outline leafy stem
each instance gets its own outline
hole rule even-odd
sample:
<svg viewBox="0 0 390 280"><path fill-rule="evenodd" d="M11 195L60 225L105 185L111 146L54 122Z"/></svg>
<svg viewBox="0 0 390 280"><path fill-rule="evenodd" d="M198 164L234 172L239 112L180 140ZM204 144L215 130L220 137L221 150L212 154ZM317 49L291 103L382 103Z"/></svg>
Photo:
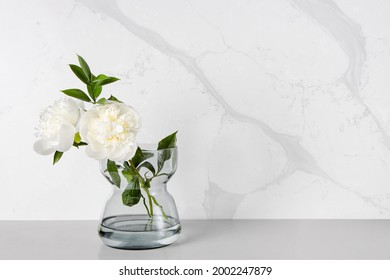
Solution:
<svg viewBox="0 0 390 280"><path fill-rule="evenodd" d="M85 84L87 89L87 93L80 89L71 89L61 90L64 94L77 99L87 102L95 104L105 104L108 100L120 102L118 99L111 95L108 99L102 98L98 99L102 92L102 86L118 81L119 79L115 77L111 77L104 74L100 74L96 76L92 73L90 67L81 55L77 55L80 66L74 64L70 64L69 67L79 80Z"/></svg>
<svg viewBox="0 0 390 280"><path fill-rule="evenodd" d="M86 92L80 89L74 88L62 90L60 91L66 95L79 100L90 103L103 105L110 101L118 102L123 103L111 94L109 98L102 98L98 99L102 92L102 86L118 81L119 79L115 77L111 77L103 74L100 74L96 76L92 73L90 68L84 58L77 54L79 65L69 64L71 70L79 80L83 82L86 86L87 90ZM78 148L81 146L89 145L85 142L81 141L80 135L76 133L73 145L74 147ZM64 152L56 151L53 157L53 164L56 164L61 158Z"/></svg>
<svg viewBox="0 0 390 280"><path fill-rule="evenodd" d="M164 218L167 219L168 217L162 205L158 203L157 199L150 191L152 179L162 176L169 176L164 167L166 162L172 157L173 153L172 148L176 147L176 132L161 140L158 144L157 155L157 166L155 167L148 159L154 156L155 154L148 151L144 151L138 147L133 158L123 163L123 166L118 165L113 161L107 160L107 171L113 184L120 188L121 184L121 179L118 168L122 169L121 173L128 183L126 188L122 194L122 200L123 204L130 207L138 204L141 199L146 209L148 216L152 218L154 216L156 207ZM144 168L148 170L143 173L142 170Z"/></svg>
<svg viewBox="0 0 390 280"><path fill-rule="evenodd" d="M145 180L141 175L138 170L135 166L132 160L129 161L132 170L139 178L142 190L148 195L149 209L148 209L144 199L144 204L147 209L147 211L150 218L154 215L153 208L153 203L159 208L161 212L165 219L167 219L167 216L163 208L157 201L155 197L149 192L150 184L151 179L147 179ZM161 176L162 174L158 175L156 176Z"/></svg>

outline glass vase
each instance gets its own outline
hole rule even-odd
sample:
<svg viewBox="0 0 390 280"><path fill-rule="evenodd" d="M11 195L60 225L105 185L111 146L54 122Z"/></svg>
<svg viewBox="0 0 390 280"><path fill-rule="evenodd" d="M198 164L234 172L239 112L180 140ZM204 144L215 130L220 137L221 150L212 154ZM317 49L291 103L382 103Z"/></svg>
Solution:
<svg viewBox="0 0 390 280"><path fill-rule="evenodd" d="M123 249L146 249L162 247L169 245L176 241L181 231L181 226L175 202L172 196L168 193L166 184L175 172L177 167L177 147L173 148L160 150L152 149L141 149L144 156L144 160L135 164L132 162L116 163L116 168L108 168L107 160L100 161L100 168L102 173L113 186L113 191L105 206L98 231L101 238L104 244L111 247Z"/></svg>

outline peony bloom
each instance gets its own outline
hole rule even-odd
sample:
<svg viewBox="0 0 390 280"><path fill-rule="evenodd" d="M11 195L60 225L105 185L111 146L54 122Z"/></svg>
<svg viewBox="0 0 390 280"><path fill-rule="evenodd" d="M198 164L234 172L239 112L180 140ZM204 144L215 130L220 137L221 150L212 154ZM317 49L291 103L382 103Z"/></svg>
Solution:
<svg viewBox="0 0 390 280"><path fill-rule="evenodd" d="M122 161L131 159L134 155L137 148L135 141L135 138L139 128L139 116L133 108L122 103L114 102L110 102L103 105L97 105L84 114L80 121L80 134L83 141L87 142L86 152L89 157L96 159L109 159L113 161Z"/></svg>
<svg viewBox="0 0 390 280"><path fill-rule="evenodd" d="M40 120L37 129L38 131L36 135L39 139L35 143L33 148L38 154L47 155L55 152L56 151L64 152L68 150L72 147L76 130L82 111L83 106L81 102L78 102L70 98L63 98L65 99L58 100L52 105L47 107L40 115Z"/></svg>

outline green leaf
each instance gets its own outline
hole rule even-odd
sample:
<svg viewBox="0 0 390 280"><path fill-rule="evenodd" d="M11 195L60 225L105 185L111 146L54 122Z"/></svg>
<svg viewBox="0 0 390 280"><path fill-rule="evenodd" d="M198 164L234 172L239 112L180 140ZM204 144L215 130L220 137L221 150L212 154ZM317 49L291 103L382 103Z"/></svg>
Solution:
<svg viewBox="0 0 390 280"><path fill-rule="evenodd" d="M131 160L136 168L139 164L143 161L144 155L141 149L139 148L141 147L138 147L135 154Z"/></svg>
<svg viewBox="0 0 390 280"><path fill-rule="evenodd" d="M93 101L96 101L97 97L101 94L102 90L102 87L100 86L95 86L95 84L90 84L92 85L87 85L87 89L90 97L91 97Z"/></svg>
<svg viewBox="0 0 390 280"><path fill-rule="evenodd" d="M105 85L118 81L119 79L115 77L108 77L104 75L101 74L94 79L93 84L96 86L101 86Z"/></svg>
<svg viewBox="0 0 390 280"><path fill-rule="evenodd" d="M130 162L125 161L124 163L124 167L128 169L132 170L132 168L129 163Z"/></svg>
<svg viewBox="0 0 390 280"><path fill-rule="evenodd" d="M138 177L134 177L129 183L126 189L122 194L122 200L123 204L128 206L130 207L136 205L140 201L141 195L140 186Z"/></svg>
<svg viewBox="0 0 390 280"><path fill-rule="evenodd" d="M172 154L171 151L172 150L166 149L161 151L160 151L158 155L158 162L157 160L158 169L157 173L159 173L163 168L165 162L170 159Z"/></svg>
<svg viewBox="0 0 390 280"><path fill-rule="evenodd" d="M74 142L79 143L81 142L81 137L79 133L80 132L77 132L74 137Z"/></svg>
<svg viewBox="0 0 390 280"><path fill-rule="evenodd" d="M177 131L175 132L161 140L158 144L158 150L165 149L174 148L176 145L176 141L177 141L176 137Z"/></svg>
<svg viewBox="0 0 390 280"><path fill-rule="evenodd" d="M93 82L96 81L101 80L103 80L109 77L103 74L100 74L96 77L94 77Z"/></svg>
<svg viewBox="0 0 390 280"><path fill-rule="evenodd" d="M85 142L78 142L80 143L74 142L73 145L74 147L79 148L80 146L84 146L89 145Z"/></svg>
<svg viewBox="0 0 390 280"><path fill-rule="evenodd" d="M122 103L123 103L123 102L119 100L115 97L111 95L108 99L108 100L117 102Z"/></svg>
<svg viewBox="0 0 390 280"><path fill-rule="evenodd" d="M157 173L159 173L163 168L165 161L169 160L171 158L172 154L171 150L168 149L173 148L177 145L176 144L177 138L176 137L177 131L161 140L158 144L158 150L163 150L158 153L158 169Z"/></svg>
<svg viewBox="0 0 390 280"><path fill-rule="evenodd" d="M90 98L86 95L86 93L81 90L77 89L69 89L60 91L67 95L78 99L83 100L81 101L91 102Z"/></svg>
<svg viewBox="0 0 390 280"><path fill-rule="evenodd" d="M106 98L102 98L100 99L95 103L97 103L103 105L107 102L107 99Z"/></svg>
<svg viewBox="0 0 390 280"><path fill-rule="evenodd" d="M63 152L56 151L54 154L53 159L53 165L57 163L61 158L63 154Z"/></svg>
<svg viewBox="0 0 390 280"><path fill-rule="evenodd" d="M89 83L89 79L88 78L84 73L81 67L78 66L73 64L71 64L69 65L74 74L84 83L87 84Z"/></svg>
<svg viewBox="0 0 390 280"><path fill-rule="evenodd" d="M93 88L93 99L96 100L100 95L102 91L102 86L97 86Z"/></svg>
<svg viewBox="0 0 390 280"><path fill-rule="evenodd" d="M121 181L120 176L118 172L118 169L116 165L115 161L107 160L107 170L109 173L111 177L113 183L119 188L120 188Z"/></svg>
<svg viewBox="0 0 390 280"><path fill-rule="evenodd" d="M140 149L142 148L138 147L135 154L131 160L136 168L145 160L153 156L153 154L149 153L145 153Z"/></svg>
<svg viewBox="0 0 390 280"><path fill-rule="evenodd" d="M87 85L87 90L89 95L93 101L95 101L94 96L93 90L93 86L91 85Z"/></svg>
<svg viewBox="0 0 390 280"><path fill-rule="evenodd" d="M77 55L78 57L79 63L85 75L88 79L88 82L90 82L92 77L91 71L87 63L81 56Z"/></svg>
<svg viewBox="0 0 390 280"><path fill-rule="evenodd" d="M146 168L151 171L154 176L156 174L154 166L150 163L150 162L146 161L144 162L137 167L138 171L139 170L143 167Z"/></svg>
<svg viewBox="0 0 390 280"><path fill-rule="evenodd" d="M78 147L88 145L87 143L81 141L81 137L79 133L80 132L77 132L74 137L74 139L73 146L77 148L80 148Z"/></svg>
<svg viewBox="0 0 390 280"><path fill-rule="evenodd" d="M144 157L144 159L146 159L150 158L154 156L154 153L145 151L143 151Z"/></svg>
<svg viewBox="0 0 390 280"><path fill-rule="evenodd" d="M123 176L125 177L128 182L129 183L133 178L133 177L137 175L136 173L135 175L134 171L133 173L131 169L127 168L125 168L122 172Z"/></svg>

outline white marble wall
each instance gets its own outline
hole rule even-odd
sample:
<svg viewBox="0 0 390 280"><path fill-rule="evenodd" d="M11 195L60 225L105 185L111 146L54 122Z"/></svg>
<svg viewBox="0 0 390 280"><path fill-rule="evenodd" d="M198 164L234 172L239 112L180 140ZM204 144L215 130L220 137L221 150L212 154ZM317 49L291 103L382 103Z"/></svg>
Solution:
<svg viewBox="0 0 390 280"><path fill-rule="evenodd" d="M0 145L0 219L98 219L110 188L99 173L97 163L76 151L68 152L57 166L51 166L51 158L38 156L32 151L33 135L40 109L61 96L59 89L81 86L68 70L67 64L76 62L75 52L84 56L94 70L118 76L122 80L106 89L138 109L144 121L139 142L155 141L175 130L179 130L180 163L178 171L168 186L176 199L181 218L390 218L390 0L243 0L109 1L81 0L73 1L20 1L4 1L0 10L0 78L1 82L0 123L1 130Z"/></svg>

